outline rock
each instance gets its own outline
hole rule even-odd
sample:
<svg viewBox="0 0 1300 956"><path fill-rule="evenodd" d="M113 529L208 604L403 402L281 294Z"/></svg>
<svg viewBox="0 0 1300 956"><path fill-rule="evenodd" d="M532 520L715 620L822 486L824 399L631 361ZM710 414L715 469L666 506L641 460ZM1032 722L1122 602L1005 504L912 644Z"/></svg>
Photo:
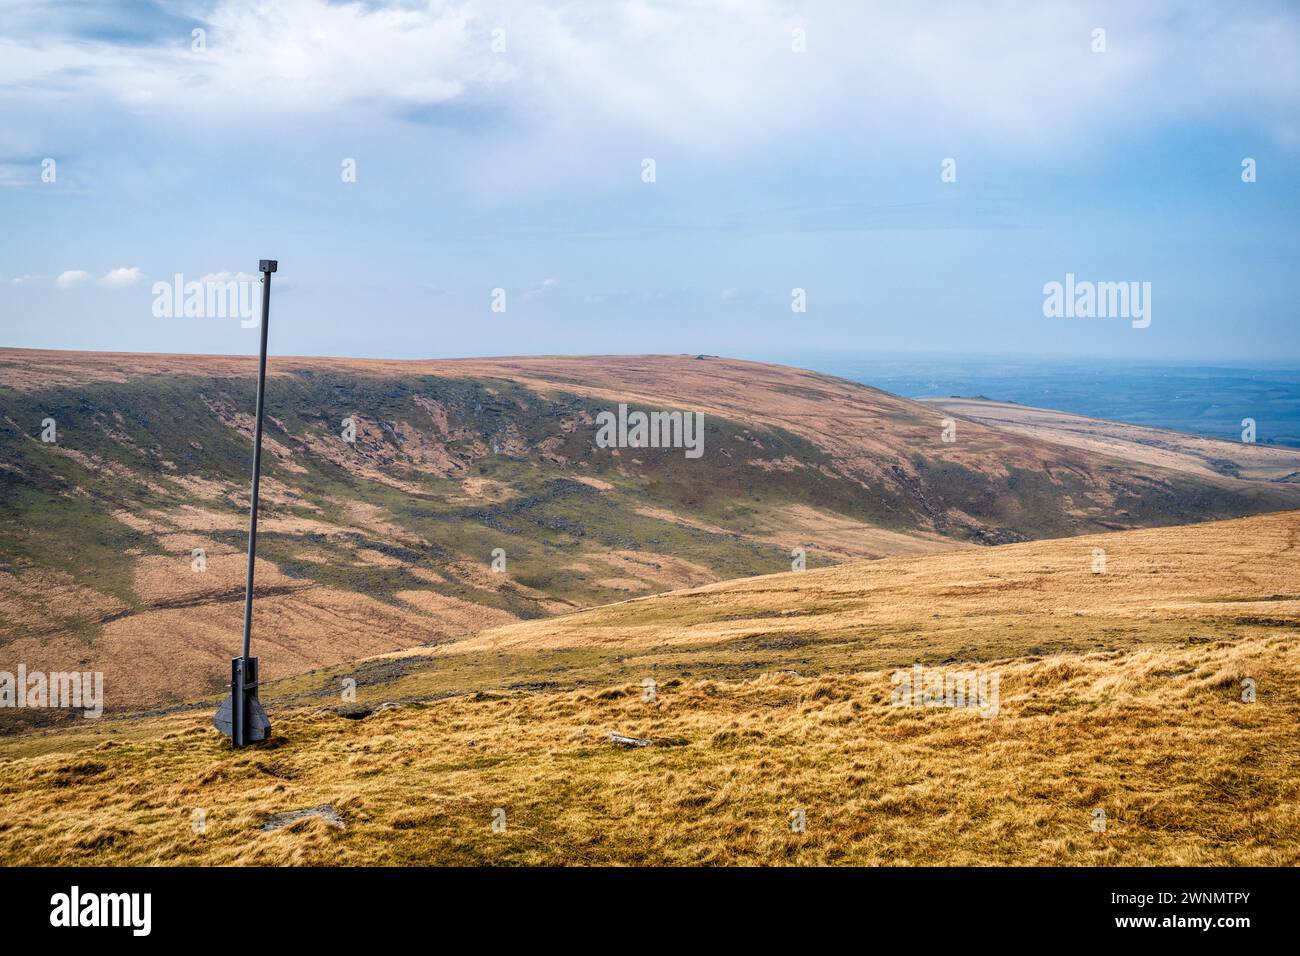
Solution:
<svg viewBox="0 0 1300 956"><path fill-rule="evenodd" d="M331 804L322 804L314 807L272 815L263 824L261 828L262 832L272 832L288 826L300 820L312 817L318 817L330 825L342 829L346 828L346 823L337 810Z"/></svg>
<svg viewBox="0 0 1300 956"><path fill-rule="evenodd" d="M353 720L360 720L369 716L374 712L371 708L358 705L344 705L332 709L332 713L343 718Z"/></svg>

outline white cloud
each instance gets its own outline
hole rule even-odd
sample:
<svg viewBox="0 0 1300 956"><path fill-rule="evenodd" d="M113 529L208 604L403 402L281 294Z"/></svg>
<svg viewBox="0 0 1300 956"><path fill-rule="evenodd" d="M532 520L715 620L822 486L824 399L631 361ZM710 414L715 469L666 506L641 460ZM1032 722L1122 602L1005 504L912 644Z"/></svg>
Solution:
<svg viewBox="0 0 1300 956"><path fill-rule="evenodd" d="M116 101L143 111L229 108L231 95L245 100L239 111L328 112L342 103L393 101L418 105L449 101L498 70L469 67L475 51L466 40L468 15L451 8L424 9L356 3L339 4L321 0L277 0L276 4L228 0L197 16L208 32L206 52L195 53L172 36L157 45L128 45L76 36L51 37L40 31L26 41L10 36L0 41L0 86L17 81L41 82L53 97L67 95L66 75L76 72L79 84L90 84Z"/></svg>
<svg viewBox="0 0 1300 956"><path fill-rule="evenodd" d="M83 270L68 270L61 273L55 280L55 285L61 289L67 289L87 281L91 278L90 273Z"/></svg>
<svg viewBox="0 0 1300 956"><path fill-rule="evenodd" d="M143 278L143 273L139 267L120 267L111 270L103 276L100 282L104 285L111 287L125 287L133 285Z"/></svg>
<svg viewBox="0 0 1300 956"><path fill-rule="evenodd" d="M0 40L0 88L63 102L70 96L67 77L76 76L76 99L105 100L143 116L247 121L249 116L292 116L295 124L334 124L340 109L358 108L390 115L452 105L470 117L504 117L510 128L491 142L501 164L578 166L575 144L601 164L675 146L728 159L761 147L807 151L811 135L855 151L871 150L883 135L985 142L1006 147L1074 148L1129 125L1172 122L1237 108L1269 128L1286 127L1300 107L1300 14L1281 6L1100 2L1082 8L1025 2L986 8L952 0L921 5L903 0L712 0L661 5L644 0L556 0L527 4L498 0L419 4L282 0L274 4L225 0L206 13L207 51L198 55L173 39L149 47L43 35ZM1101 24L1108 30L1107 53L1090 52L1091 30ZM492 53L492 29L505 29L506 53ZM807 53L792 52L792 30L806 31Z"/></svg>
<svg viewBox="0 0 1300 956"><path fill-rule="evenodd" d="M27 274L17 276L9 280L11 285L25 285L38 278L38 276Z"/></svg>

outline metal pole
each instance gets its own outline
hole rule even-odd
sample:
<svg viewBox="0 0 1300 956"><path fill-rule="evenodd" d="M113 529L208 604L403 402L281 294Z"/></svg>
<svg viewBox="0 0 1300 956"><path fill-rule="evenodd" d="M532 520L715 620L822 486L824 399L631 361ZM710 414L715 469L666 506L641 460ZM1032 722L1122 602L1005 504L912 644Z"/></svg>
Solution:
<svg viewBox="0 0 1300 956"><path fill-rule="evenodd" d="M251 493L245 609L244 614L242 655L246 662L250 655L252 612L259 489L267 350L271 277L277 267L274 261L264 260L259 264L263 275L263 288L260 339L260 352L256 399L256 408L253 467Z"/></svg>
<svg viewBox="0 0 1300 956"><path fill-rule="evenodd" d="M242 654L231 661L231 694L219 707L213 717L213 726L231 738L232 746L239 747L269 739L271 732L271 725L259 700L260 675L258 659L250 654L261 452L264 409L271 276L277 271L278 263L274 260L260 260L259 269L263 276L263 292L254 438L254 448Z"/></svg>

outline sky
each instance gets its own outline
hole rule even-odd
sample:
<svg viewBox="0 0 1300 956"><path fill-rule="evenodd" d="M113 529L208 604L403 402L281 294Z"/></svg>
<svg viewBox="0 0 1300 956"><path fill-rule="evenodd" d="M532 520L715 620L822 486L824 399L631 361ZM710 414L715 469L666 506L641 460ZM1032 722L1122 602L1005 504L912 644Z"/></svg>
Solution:
<svg viewBox="0 0 1300 956"><path fill-rule="evenodd" d="M1279 3L985 3L750 0L537 2L95 2L0 0L0 346L246 355L257 350L257 330L233 317L157 315L158 284L256 274L258 259L277 258L269 347L274 354L421 357L536 354L701 353L772 358L802 352L1237 362L1300 360L1300 5ZM1119 317L1046 317L1044 286L1067 278L1149 287L1147 326Z"/></svg>

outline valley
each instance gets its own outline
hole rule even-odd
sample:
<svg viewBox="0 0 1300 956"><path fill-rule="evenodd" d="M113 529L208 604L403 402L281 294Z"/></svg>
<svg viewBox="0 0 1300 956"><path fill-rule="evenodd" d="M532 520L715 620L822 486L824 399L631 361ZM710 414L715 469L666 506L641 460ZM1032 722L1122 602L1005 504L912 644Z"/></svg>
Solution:
<svg viewBox="0 0 1300 956"><path fill-rule="evenodd" d="M946 410L810 371L700 356L609 356L428 361L271 358L258 572L257 639L270 680L403 649L435 648L513 622L540 621L588 607L790 569L799 554L809 569L868 559L982 548L995 544L1222 518L1300 506L1300 486L1281 480L1292 464L1278 459L1259 469L1244 459L1256 450L1223 445L1214 455L1242 459L1234 478L1205 468L1204 457L1150 456L1144 444L1081 443L1070 435ZM0 350L0 663L23 661L33 670L90 669L104 672L109 713L182 704L220 691L239 636L253 396L253 360L211 356L164 356ZM620 406L701 413L705 454L696 460L669 448L602 448L594 441L597 416ZM0 730L27 730L59 715L0 713ZM55 442L42 441L45 420L56 422ZM955 441L944 441L945 420L955 421Z"/></svg>

